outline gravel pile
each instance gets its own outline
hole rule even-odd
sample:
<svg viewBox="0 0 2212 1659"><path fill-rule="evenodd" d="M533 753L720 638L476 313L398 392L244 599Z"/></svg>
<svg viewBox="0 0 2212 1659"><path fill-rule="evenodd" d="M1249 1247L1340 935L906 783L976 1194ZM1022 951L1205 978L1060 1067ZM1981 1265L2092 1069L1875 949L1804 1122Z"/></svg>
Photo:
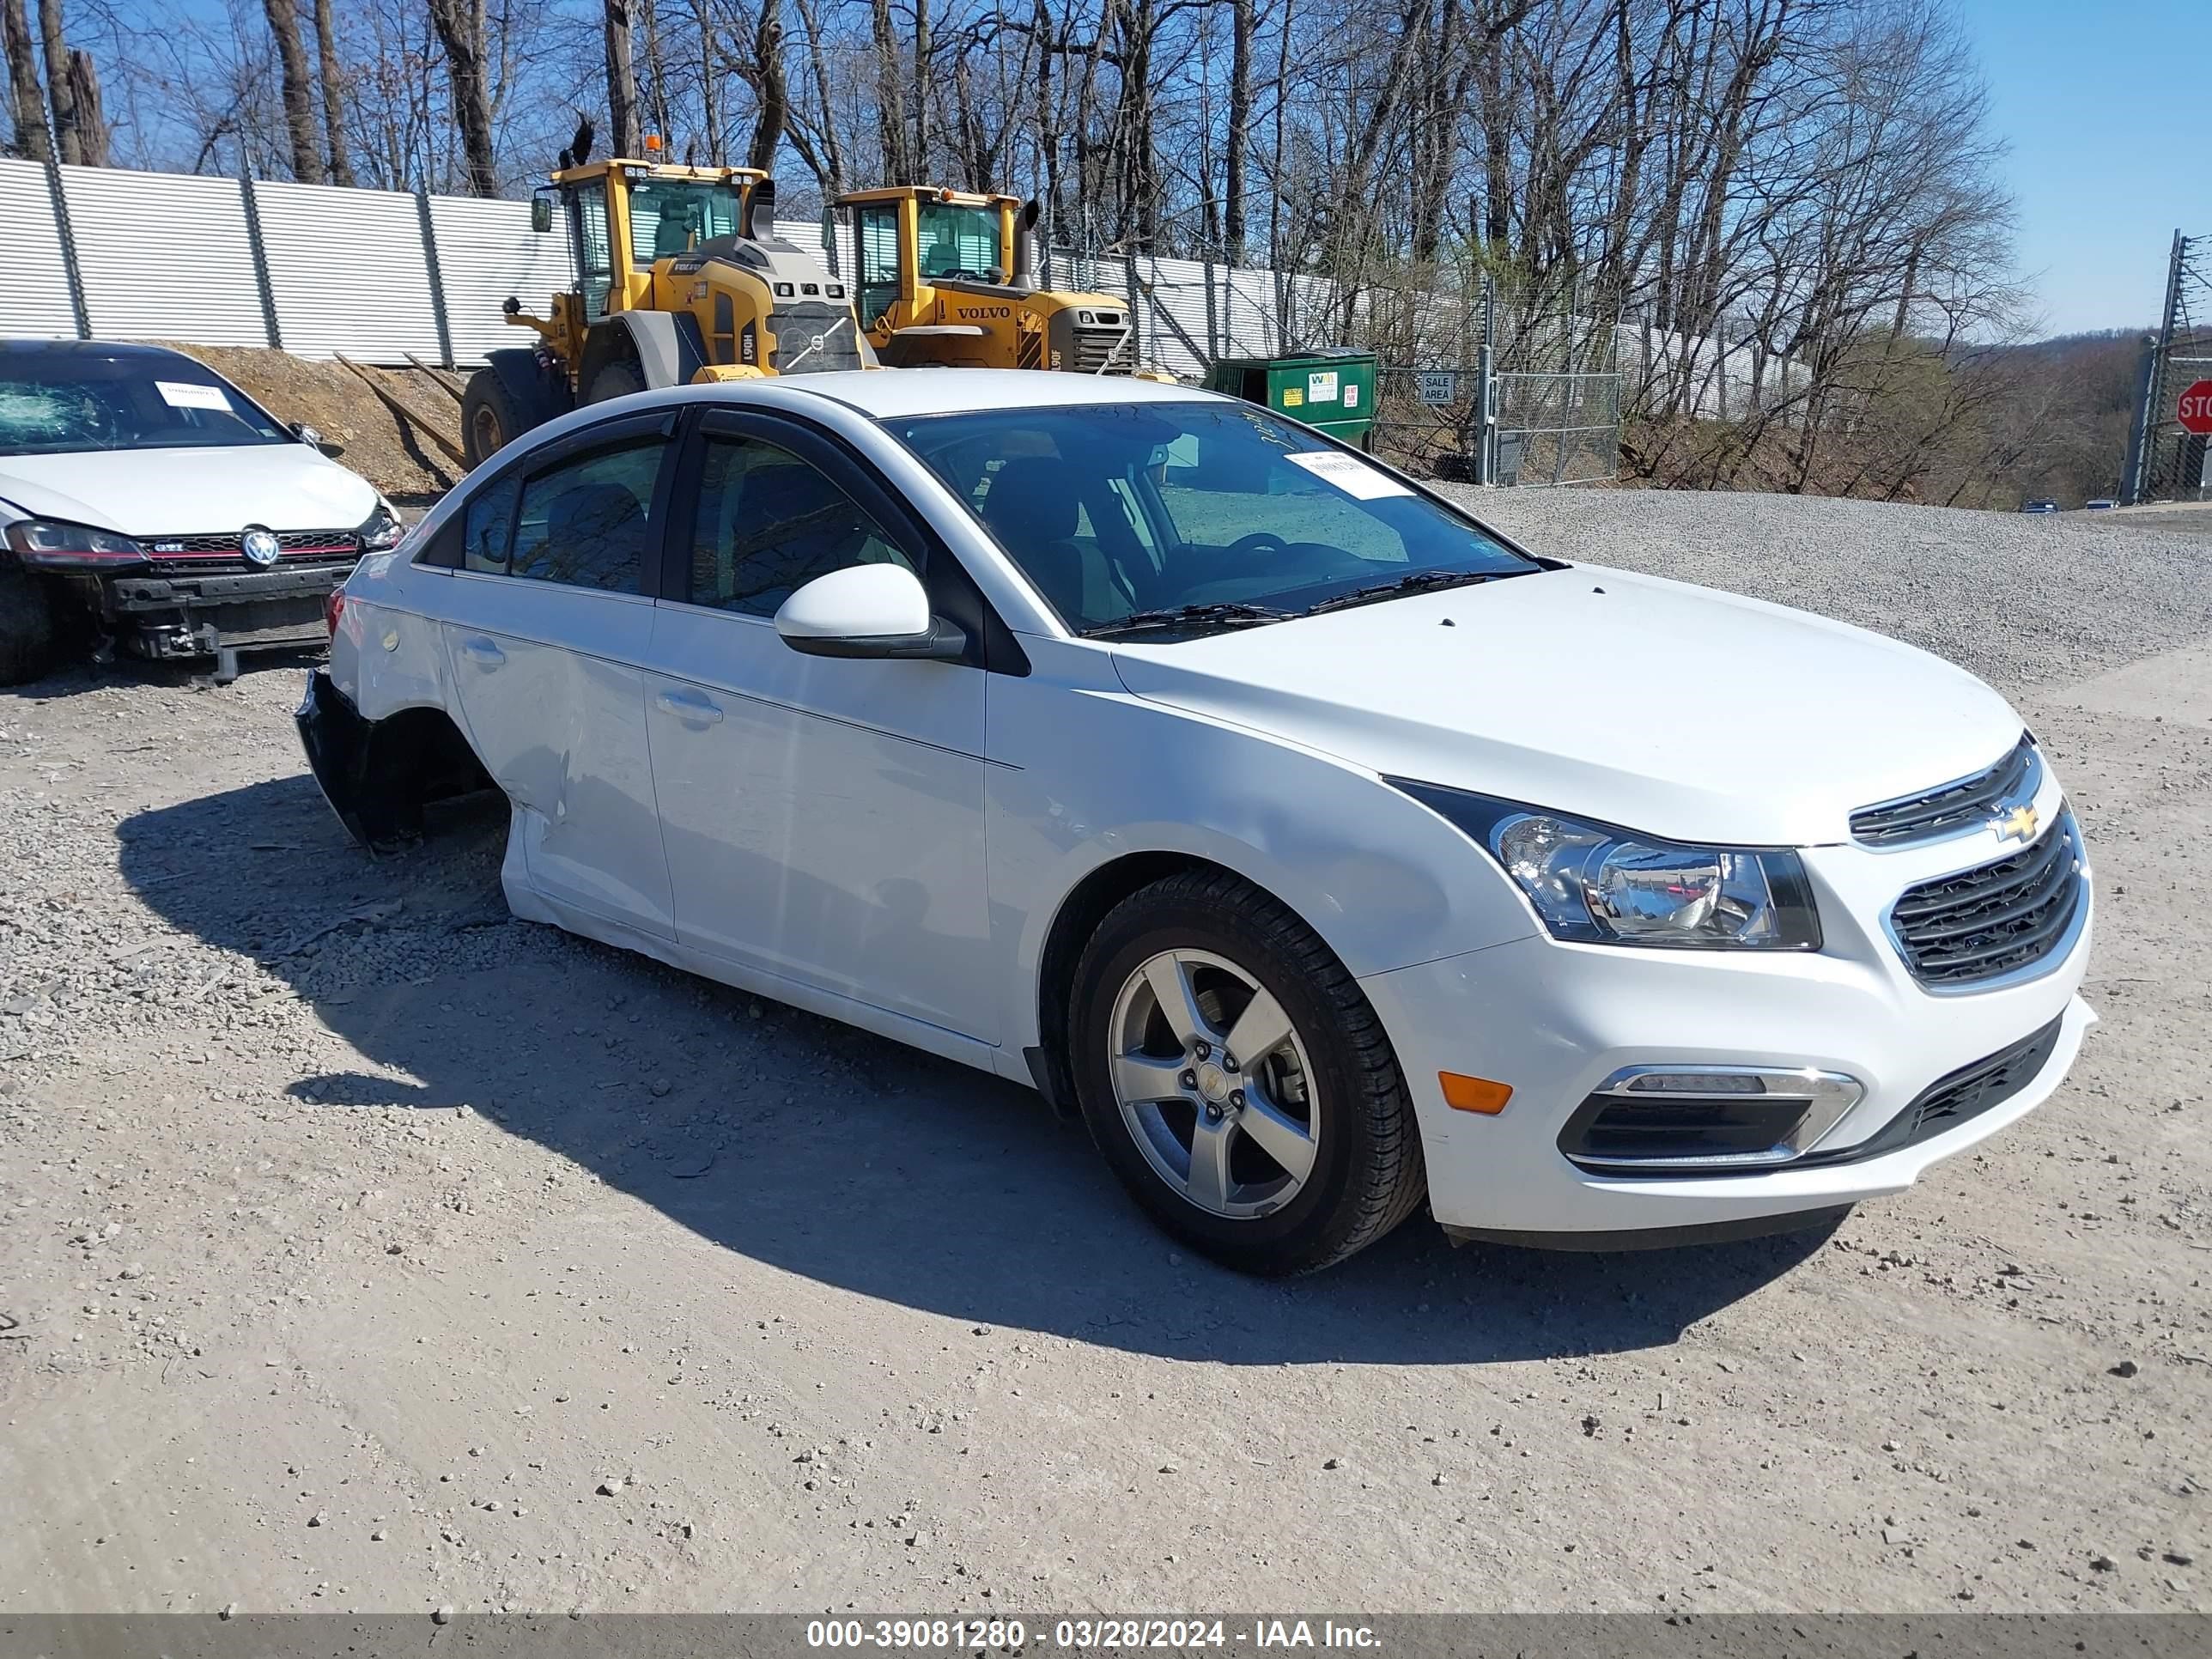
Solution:
<svg viewBox="0 0 2212 1659"><path fill-rule="evenodd" d="M1338 1271L1285 1286L1238 1280L1171 1249L1122 1198L1080 1133L1007 1084L507 916L497 884L504 813L459 809L416 852L374 860L347 843L305 773L289 717L303 664L261 664L224 690L126 666L0 695L0 1610L474 1613L495 1608L1030 1611L1257 1607L1645 1612L2200 1610L2206 1605L2206 1244L2212 1233L2212 968L2191 848L2212 831L2212 731L2161 704L2080 706L2064 682L2212 634L2200 544L2149 532L1784 498L1534 490L1482 497L1480 512L1539 550L1707 581L1900 633L1993 678L2055 748L2099 860L2100 928L2089 994L2105 1018L2051 1105L1833 1232L1650 1257L1451 1249L1420 1220Z"/></svg>
<svg viewBox="0 0 2212 1659"><path fill-rule="evenodd" d="M1970 669L2009 695L2073 681L2212 632L2212 566L2202 541L2171 531L2133 528L2126 520L2052 518L1771 495L1567 489L1489 491L1449 484L1438 487L1534 552L1623 567L1793 605L1899 637Z"/></svg>

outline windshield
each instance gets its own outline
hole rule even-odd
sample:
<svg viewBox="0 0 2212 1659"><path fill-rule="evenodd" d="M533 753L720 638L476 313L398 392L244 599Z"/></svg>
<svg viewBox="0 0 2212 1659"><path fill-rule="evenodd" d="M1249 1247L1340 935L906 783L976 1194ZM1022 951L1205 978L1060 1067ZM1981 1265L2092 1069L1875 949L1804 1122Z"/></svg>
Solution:
<svg viewBox="0 0 2212 1659"><path fill-rule="evenodd" d="M1000 212L997 207L925 203L919 210L917 236L921 275L924 280L945 277L1004 281L1006 274L1000 266Z"/></svg>
<svg viewBox="0 0 2212 1659"><path fill-rule="evenodd" d="M738 234L740 222L741 195L734 185L700 180L664 180L646 179L633 182L629 198L634 260L643 264L686 252L699 243Z"/></svg>
<svg viewBox="0 0 2212 1659"><path fill-rule="evenodd" d="M1542 568L1362 457L1332 446L1308 429L1251 405L1211 402L1002 410L912 418L896 428L899 437L970 507L1073 630L1170 637L1370 599L1382 599L1426 583L1526 574ZM1222 606L1243 614L1161 618L1188 606Z"/></svg>
<svg viewBox="0 0 2212 1659"><path fill-rule="evenodd" d="M259 408L204 367L184 357L135 353L110 356L74 348L0 350L0 456L95 451L251 446L292 441L292 435Z"/></svg>

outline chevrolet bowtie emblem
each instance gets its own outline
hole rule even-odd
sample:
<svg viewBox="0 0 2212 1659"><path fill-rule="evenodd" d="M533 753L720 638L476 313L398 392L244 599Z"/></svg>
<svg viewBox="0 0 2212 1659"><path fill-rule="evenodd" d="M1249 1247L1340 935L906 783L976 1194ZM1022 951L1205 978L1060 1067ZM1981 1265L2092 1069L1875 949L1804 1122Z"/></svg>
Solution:
<svg viewBox="0 0 2212 1659"><path fill-rule="evenodd" d="M2039 824L2039 815L2033 805L2021 805L1993 820L1991 825L2001 840L2009 839L2027 842L2033 839Z"/></svg>

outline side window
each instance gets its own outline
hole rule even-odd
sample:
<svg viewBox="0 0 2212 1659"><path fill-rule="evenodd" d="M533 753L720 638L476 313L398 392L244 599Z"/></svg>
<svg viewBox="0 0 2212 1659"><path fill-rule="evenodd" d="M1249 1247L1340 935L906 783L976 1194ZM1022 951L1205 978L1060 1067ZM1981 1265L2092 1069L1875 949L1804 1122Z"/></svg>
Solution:
<svg viewBox="0 0 2212 1659"><path fill-rule="evenodd" d="M859 301L862 327L871 326L897 301L899 290L899 244L897 214L895 205L860 207L855 216L859 272Z"/></svg>
<svg viewBox="0 0 2212 1659"><path fill-rule="evenodd" d="M657 434L577 455L523 482L508 568L514 576L631 594L643 592L643 567L654 539L650 519L655 482L666 444Z"/></svg>
<svg viewBox="0 0 2212 1659"><path fill-rule="evenodd" d="M691 555L690 594L691 602L755 616L772 617L792 592L819 575L852 565L890 562L916 569L915 561L897 547L866 513L822 471L784 449L754 439L711 434L707 437Z"/></svg>
<svg viewBox="0 0 2212 1659"><path fill-rule="evenodd" d="M476 495L469 502L465 520L461 568L466 570L504 574L507 570L516 507L521 486L520 476L512 474Z"/></svg>

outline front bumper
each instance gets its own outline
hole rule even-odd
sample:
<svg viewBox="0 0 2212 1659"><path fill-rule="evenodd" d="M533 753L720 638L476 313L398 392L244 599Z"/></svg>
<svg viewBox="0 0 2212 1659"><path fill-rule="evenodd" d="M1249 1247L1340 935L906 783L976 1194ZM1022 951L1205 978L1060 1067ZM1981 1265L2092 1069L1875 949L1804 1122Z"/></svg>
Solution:
<svg viewBox="0 0 2212 1659"><path fill-rule="evenodd" d="M134 653L159 660L209 656L222 650L254 650L323 643L327 636L323 611L329 596L352 572L354 559L279 568L262 571L108 576L99 580L98 610L102 620Z"/></svg>
<svg viewBox="0 0 2212 1659"><path fill-rule="evenodd" d="M2085 872L2080 927L2036 975L1972 994L1932 994L1911 976L1878 920L1898 890L1942 866L1962 867L2002 853L1994 839L1887 854L1852 848L1813 849L1807 856L1828 935L1821 952L1804 955L1671 951L1564 944L1539 933L1482 951L1371 975L1360 982L1389 1032L1420 1118L1434 1217L1451 1231L1549 1244L1623 1245L1765 1231L1906 1188L1929 1166L1992 1135L2049 1098L2068 1071L2095 1015L2078 994L2088 957L2094 893ZM1593 1091L1625 1068L1666 1066L1812 1068L1857 1079L1865 1091L1803 1162L1731 1173L1592 1171L1572 1164L1559 1145L1563 1130ZM1922 1126L1899 1119L1941 1080L2041 1035L2002 1100L1954 1120L1934 1115ZM1506 1108L1493 1117L1450 1109L1443 1098L1439 1072L1472 1074L1512 1085Z"/></svg>

